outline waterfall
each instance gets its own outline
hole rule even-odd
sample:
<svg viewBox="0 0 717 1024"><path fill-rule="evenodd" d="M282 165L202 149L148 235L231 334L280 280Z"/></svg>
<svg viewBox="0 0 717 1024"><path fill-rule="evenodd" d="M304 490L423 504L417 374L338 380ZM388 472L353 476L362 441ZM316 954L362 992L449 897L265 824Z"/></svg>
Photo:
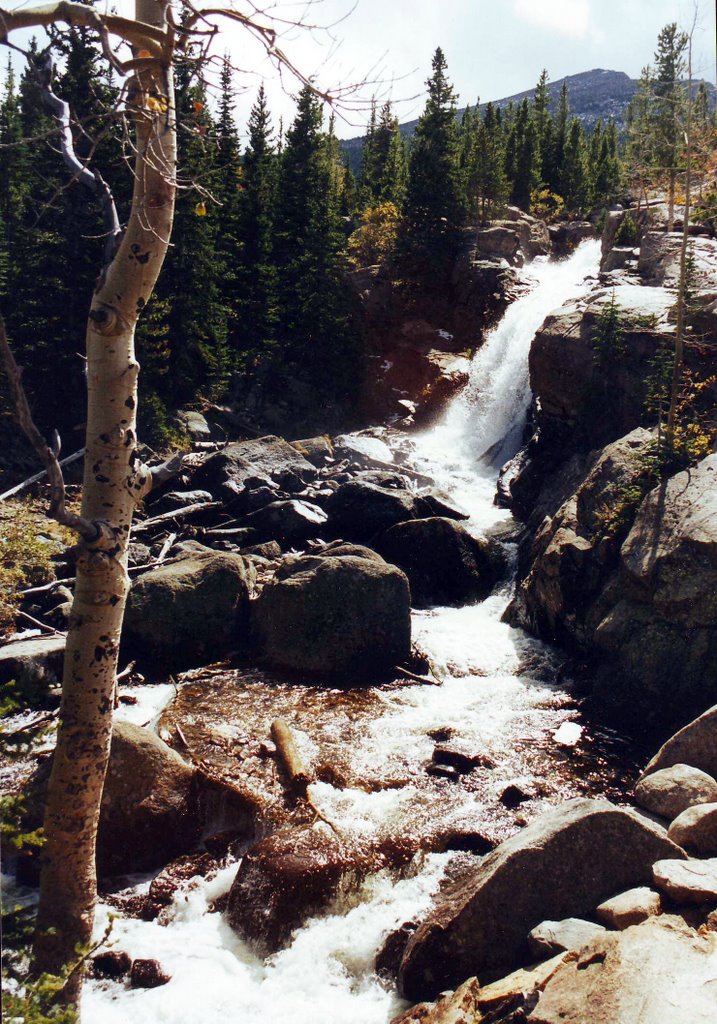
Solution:
<svg viewBox="0 0 717 1024"><path fill-rule="evenodd" d="M495 813L501 786L549 756L553 734L576 714L570 697L554 681L554 655L551 649L500 621L508 596L496 593L480 604L413 612L414 635L431 656L444 680L442 686L387 687L378 692L383 710L372 719L352 755L354 767L369 763L387 773L409 767L406 785L373 793L316 783L312 793L323 813L357 835L382 827L400 832L421 817L484 822ZM368 879L358 892L346 894L295 932L289 947L262 961L212 906L231 886L237 863L227 864L216 875L184 884L165 913L166 924L118 917L110 941L134 957L156 957L172 980L156 990L134 990L109 982L89 981L83 1000L83 1015L94 1024L330 1024L385 1024L405 1006L390 986L374 974L375 956L390 932L406 921L423 917L454 853L433 853L418 859L415 872L398 881L385 871ZM599 243L586 241L567 261L537 261L522 273L531 290L515 301L472 360L469 384L436 427L415 437L415 464L472 513L469 527L479 532L509 514L493 505L498 466L519 448L529 398L527 360L530 342L548 312L587 290L583 279L597 270ZM491 751L496 762L485 791L455 784L436 791L426 785L425 765L432 757L436 724L477 749ZM100 904L96 932L101 935L112 909ZM557 775L561 794L569 795L567 780Z"/></svg>
<svg viewBox="0 0 717 1024"><path fill-rule="evenodd" d="M520 447L531 396L528 371L528 353L534 336L548 314L569 299L577 299L589 289L588 279L598 272L600 243L591 239L582 243L570 257L557 263L539 257L522 274L529 291L510 306L500 323L490 332L472 360L468 384L450 405L440 423L416 440L417 465L466 506L483 527L495 518L489 511L498 470Z"/></svg>

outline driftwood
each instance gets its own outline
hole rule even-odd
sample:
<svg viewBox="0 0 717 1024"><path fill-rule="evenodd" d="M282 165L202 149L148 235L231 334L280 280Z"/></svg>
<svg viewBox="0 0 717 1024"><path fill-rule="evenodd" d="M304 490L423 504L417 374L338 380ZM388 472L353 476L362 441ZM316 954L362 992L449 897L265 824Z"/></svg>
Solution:
<svg viewBox="0 0 717 1024"><path fill-rule="evenodd" d="M422 676L412 672L404 667L397 666L394 670L396 676L410 680L421 684L437 686L443 684L440 679Z"/></svg>
<svg viewBox="0 0 717 1024"><path fill-rule="evenodd" d="M281 719L277 719L271 723L271 735L276 745L278 754L291 784L291 788L297 795L308 799L308 788L312 778L306 770L296 747L294 739L290 729L286 722Z"/></svg>
<svg viewBox="0 0 717 1024"><path fill-rule="evenodd" d="M199 502L160 514L144 521L137 521L133 526L133 533L143 532L156 525L172 520L185 519L197 512L222 507L222 502L216 501L210 501L208 502Z"/></svg>
<svg viewBox="0 0 717 1024"><path fill-rule="evenodd" d="M173 532L168 535L164 542L156 560L156 564L162 563L165 559L177 537L177 533Z"/></svg>
<svg viewBox="0 0 717 1024"><path fill-rule="evenodd" d="M341 831L332 821L324 816L312 800L309 787L313 779L304 766L288 724L282 719L276 719L271 724L270 731L277 750L277 755L281 760L285 772L289 779L292 793L309 807L314 816L313 825L316 820L320 820L329 826L337 836L341 838Z"/></svg>
<svg viewBox="0 0 717 1024"><path fill-rule="evenodd" d="M62 636L66 636L65 632L56 629L44 623L25 612L17 610L14 614L38 628L51 634Z"/></svg>
<svg viewBox="0 0 717 1024"><path fill-rule="evenodd" d="M47 470L42 470L19 484L1 494L0 495L0 501L8 499L31 485L40 481L47 475ZM84 456L85 452L85 447L81 449L69 456L59 461L59 466L63 467L75 461Z"/></svg>

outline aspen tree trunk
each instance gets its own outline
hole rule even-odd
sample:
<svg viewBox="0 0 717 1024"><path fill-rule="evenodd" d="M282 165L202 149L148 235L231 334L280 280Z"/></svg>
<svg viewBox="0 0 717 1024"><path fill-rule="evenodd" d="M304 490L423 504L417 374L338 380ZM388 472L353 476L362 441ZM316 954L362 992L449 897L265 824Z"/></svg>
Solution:
<svg viewBox="0 0 717 1024"><path fill-rule="evenodd" d="M96 899L95 846L101 799L109 755L118 649L128 585L127 552L133 509L151 483L148 471L138 463L136 452L137 363L134 344L135 324L151 293L165 257L174 213L176 146L171 60L170 55L138 73L127 101L135 120L137 146L133 200L126 232L93 297L86 334L88 405L82 518L105 524L96 544L83 542L78 559L76 587L67 641L58 737L47 797L34 970L59 973L91 939ZM158 0L137 0L137 20L164 29L164 5ZM65 995L68 1001L77 1002L82 971L73 973Z"/></svg>

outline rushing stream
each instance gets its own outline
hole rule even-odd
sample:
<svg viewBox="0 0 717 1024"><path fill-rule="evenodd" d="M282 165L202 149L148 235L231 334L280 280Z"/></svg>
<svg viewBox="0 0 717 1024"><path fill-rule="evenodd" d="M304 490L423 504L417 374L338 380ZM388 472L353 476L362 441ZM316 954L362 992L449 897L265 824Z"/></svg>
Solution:
<svg viewBox="0 0 717 1024"><path fill-rule="evenodd" d="M402 778L399 786L366 791L317 783L312 792L323 813L355 833L399 832L419 820L493 822L495 836L507 835L525 822L497 801L501 791L512 779L529 777L540 782L531 813L540 808L541 794L549 800L599 789L584 776L585 760L576 752L585 740L575 702L557 680L560 655L500 621L511 594L507 587L480 604L459 608L436 608L414 613L414 633L444 679L442 687L410 686L379 688L371 708L350 737L348 755L356 775L378 771ZM289 947L263 961L238 937L211 904L231 886L237 863L229 864L208 880L198 879L181 889L163 923L118 918L114 924L110 943L136 957L156 957L173 980L159 989L134 991L111 982L90 982L84 998L85 1020L100 1024L384 1024L405 1005L374 973L374 956L391 930L425 912L446 871L467 853L430 853L419 858L414 873L397 881L387 873L376 875L297 931ZM498 467L519 448L530 397L527 368L529 344L548 312L586 291L585 279L597 271L600 243L589 241L563 262L536 261L523 273L532 288L514 303L473 360L470 381L436 428L405 440L411 463L471 513L468 527L478 535L511 517L493 504ZM437 727L491 755L494 770L473 772L459 782L425 778ZM310 756L311 739L297 726L302 749ZM97 925L99 935L105 926L109 908L101 905Z"/></svg>

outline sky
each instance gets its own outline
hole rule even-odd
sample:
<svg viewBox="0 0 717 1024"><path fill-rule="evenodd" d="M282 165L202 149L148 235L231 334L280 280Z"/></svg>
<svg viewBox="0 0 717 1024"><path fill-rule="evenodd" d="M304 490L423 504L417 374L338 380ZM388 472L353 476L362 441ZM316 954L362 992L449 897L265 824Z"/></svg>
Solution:
<svg viewBox="0 0 717 1024"><path fill-rule="evenodd" d="M308 21L329 29L282 29L281 45L291 60L321 88L331 89L368 79L368 84L337 107L336 131L341 138L362 134L372 93L381 101L391 98L400 121L415 119L422 110L432 54L438 45L445 52L449 76L462 104L501 98L533 87L544 67L552 80L595 68L618 70L637 78L643 66L652 61L659 29L673 20L689 31L696 16L693 44L693 75L715 81L715 0L317 0L312 4L291 0L269 7L256 0L257 5L288 20L305 14ZM282 82L261 57L258 45L249 40L243 27L220 20L223 30L220 51L228 47L233 65L244 72L236 76L238 123L242 130L260 80L265 79L275 124L281 116L287 125L293 117L296 82L285 72ZM122 14L132 12L131 0L114 2ZM238 10L248 10L248 0L233 0ZM32 0L8 6L32 6Z"/></svg>

